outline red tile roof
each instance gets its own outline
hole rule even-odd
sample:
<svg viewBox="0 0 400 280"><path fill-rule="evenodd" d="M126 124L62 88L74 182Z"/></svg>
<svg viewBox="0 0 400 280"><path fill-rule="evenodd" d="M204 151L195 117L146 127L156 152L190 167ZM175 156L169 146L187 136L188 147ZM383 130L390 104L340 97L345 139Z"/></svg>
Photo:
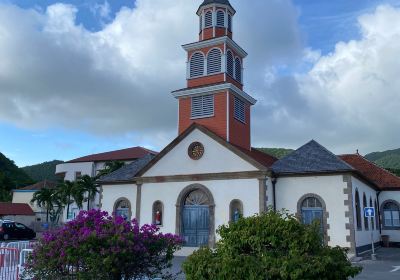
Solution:
<svg viewBox="0 0 400 280"><path fill-rule="evenodd" d="M347 154L349 155L344 155L338 156L343 160L352 166L364 176L373 182L382 190L387 190L400 189L400 178L386 170L369 161L360 155L358 154Z"/></svg>
<svg viewBox="0 0 400 280"><path fill-rule="evenodd" d="M251 148L251 150L249 150L242 148L238 146L234 146L239 150L247 155L252 158L259 163L268 168L270 168L278 159L273 156L258 150L254 148Z"/></svg>
<svg viewBox="0 0 400 280"><path fill-rule="evenodd" d="M39 182L35 184L18 189L19 190L40 190L44 188L55 188L57 185L57 183L50 181L45 180L40 182Z"/></svg>
<svg viewBox="0 0 400 280"><path fill-rule="evenodd" d="M0 202L0 216L15 215L20 215L33 216L35 215L32 209L28 204L22 203L1 202Z"/></svg>
<svg viewBox="0 0 400 280"><path fill-rule="evenodd" d="M146 149L142 147L132 147L134 148L129 148L125 149L102 153L90 155L71 160L67 163L86 162L94 162L105 161L132 160L136 159L141 158L146 155L149 154L157 155L157 152Z"/></svg>

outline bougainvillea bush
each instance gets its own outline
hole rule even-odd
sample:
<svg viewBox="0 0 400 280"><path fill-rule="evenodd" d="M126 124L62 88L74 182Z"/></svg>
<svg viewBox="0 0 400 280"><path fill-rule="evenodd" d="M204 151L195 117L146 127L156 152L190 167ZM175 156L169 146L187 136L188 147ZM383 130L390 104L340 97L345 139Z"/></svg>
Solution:
<svg viewBox="0 0 400 280"><path fill-rule="evenodd" d="M35 279L69 279L124 280L160 277L173 280L174 276L165 271L171 266L174 252L179 249L182 242L179 237L171 234L162 234L156 226L150 225L139 226L136 220L126 221L121 217L109 216L107 212L96 210L82 211L75 220L68 222L65 226L58 230L46 232L40 240L28 262L26 274L34 275Z"/></svg>
<svg viewBox="0 0 400 280"><path fill-rule="evenodd" d="M215 250L207 248L202 248L189 257L182 266L188 280L198 280L219 279L240 280L244 279L255 280L314 280L318 279L331 280L346 280L358 274L362 269L352 266L346 255L346 250L338 247L328 247L322 243L318 223L310 226L301 224L295 216L280 212L268 211L268 213L247 218L241 218L236 222L220 227L218 231L221 238L217 243Z"/></svg>

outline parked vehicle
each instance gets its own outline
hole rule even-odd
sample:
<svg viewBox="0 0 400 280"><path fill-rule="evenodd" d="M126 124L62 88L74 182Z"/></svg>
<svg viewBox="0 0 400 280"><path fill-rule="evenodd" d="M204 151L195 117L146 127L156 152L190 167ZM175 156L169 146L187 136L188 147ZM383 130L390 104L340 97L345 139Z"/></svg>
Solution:
<svg viewBox="0 0 400 280"><path fill-rule="evenodd" d="M11 221L9 221L3 220L0 224L0 239L4 240L15 239L20 239L18 240L26 239L31 240L29 239L33 239L37 236L36 235L35 231L28 227L23 224Z"/></svg>

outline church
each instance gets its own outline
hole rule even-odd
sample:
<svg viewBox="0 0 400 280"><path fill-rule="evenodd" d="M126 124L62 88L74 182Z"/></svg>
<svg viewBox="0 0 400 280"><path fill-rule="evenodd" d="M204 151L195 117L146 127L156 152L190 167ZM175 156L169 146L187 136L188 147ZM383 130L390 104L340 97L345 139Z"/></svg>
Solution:
<svg viewBox="0 0 400 280"><path fill-rule="evenodd" d="M298 216L300 221L307 224L316 219L320 221L323 240L327 245L346 247L354 254L369 250L373 241L378 246L383 238L389 239L392 245L400 244L400 179L356 154L337 156L313 140L280 160L251 147L251 111L258 101L243 89L244 62L247 54L234 40L234 17L236 12L228 0L204 0L197 11L199 22L199 41L182 46L187 53L187 87L171 93L178 103L178 136L158 154L149 154L100 179L100 198L99 207L103 210L131 219L136 218L141 224L152 223L158 225L162 232L178 234L184 238L186 247L214 246L219 237L216 232L218 227L238 219L267 211L284 209ZM375 217L364 217L364 207L375 207Z"/></svg>

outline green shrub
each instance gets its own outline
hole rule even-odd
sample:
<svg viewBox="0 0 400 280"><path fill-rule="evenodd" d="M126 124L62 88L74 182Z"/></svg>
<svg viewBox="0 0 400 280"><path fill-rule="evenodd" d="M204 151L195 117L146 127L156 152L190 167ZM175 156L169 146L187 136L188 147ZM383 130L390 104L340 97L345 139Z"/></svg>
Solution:
<svg viewBox="0 0 400 280"><path fill-rule="evenodd" d="M219 228L218 232L221 238L217 243L215 250L202 248L189 257L182 266L188 280L217 279L241 280L245 279L254 280L313 280L317 279L336 280L343 280L357 275L362 269L352 266L346 255L346 250L339 247L333 248L323 245L319 232L319 228L317 224L310 226L301 224L295 216L284 213L270 211L264 214L247 218L242 218L237 222Z"/></svg>

